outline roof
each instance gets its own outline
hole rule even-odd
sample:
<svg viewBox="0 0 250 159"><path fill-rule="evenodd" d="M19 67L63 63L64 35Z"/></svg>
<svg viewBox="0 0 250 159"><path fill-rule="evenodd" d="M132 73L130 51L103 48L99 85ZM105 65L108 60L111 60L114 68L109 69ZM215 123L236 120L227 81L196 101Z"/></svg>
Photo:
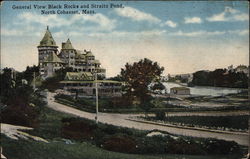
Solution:
<svg viewBox="0 0 250 159"><path fill-rule="evenodd" d="M56 43L52 36L51 31L50 33L48 26L47 29L43 38L40 42L40 45L38 46L56 46L57 48Z"/></svg>
<svg viewBox="0 0 250 159"><path fill-rule="evenodd" d="M98 60L94 60L94 63L99 64L100 64L100 61Z"/></svg>
<svg viewBox="0 0 250 159"><path fill-rule="evenodd" d="M84 59L85 61L85 55L80 53L82 52L78 50L76 52L76 58Z"/></svg>
<svg viewBox="0 0 250 159"><path fill-rule="evenodd" d="M43 62L44 63L63 63L59 57L53 52L54 53L50 54L49 55Z"/></svg>
<svg viewBox="0 0 250 159"><path fill-rule="evenodd" d="M178 90L191 90L189 88L185 87L174 87L169 89L173 90L171 89Z"/></svg>
<svg viewBox="0 0 250 159"><path fill-rule="evenodd" d="M94 80L94 75L93 77L92 73L88 72L67 72L65 77L65 81L87 81Z"/></svg>
<svg viewBox="0 0 250 159"><path fill-rule="evenodd" d="M62 43L62 49L67 49L74 50L74 49L70 40L69 39L65 42L67 43Z"/></svg>
<svg viewBox="0 0 250 159"><path fill-rule="evenodd" d="M92 52L91 51L87 51L86 54L86 56L94 56Z"/></svg>
<svg viewBox="0 0 250 159"><path fill-rule="evenodd" d="M118 84L118 83L122 84L123 82L116 81L110 80L100 80L94 81L96 80L88 81L84 80L86 81L68 81L64 80L64 81L59 82L62 83L66 83L64 84L69 83L113 83Z"/></svg>

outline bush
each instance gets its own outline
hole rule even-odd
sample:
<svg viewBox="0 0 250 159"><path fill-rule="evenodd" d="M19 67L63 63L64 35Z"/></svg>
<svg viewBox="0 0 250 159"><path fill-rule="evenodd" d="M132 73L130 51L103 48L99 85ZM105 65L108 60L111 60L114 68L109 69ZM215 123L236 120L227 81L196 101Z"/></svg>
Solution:
<svg viewBox="0 0 250 159"><path fill-rule="evenodd" d="M77 118L62 118L63 125L62 130L62 135L67 138L74 139L82 140L86 140L105 149L112 151L128 153L149 154L176 154L197 155L216 154L220 155L229 154L241 154L239 145L236 143L222 140L212 139L197 138L187 137L179 137L176 139L171 136L171 134L163 133L165 135L159 135L150 137L145 135L150 132L145 131L141 131L133 129L128 128L124 128L106 124L99 123L98 125L94 122L89 120Z"/></svg>
<svg viewBox="0 0 250 159"><path fill-rule="evenodd" d="M207 153L212 154L229 154L240 153L240 148L238 144L236 142L232 141L227 141L215 139L205 139L205 141L203 143L203 148Z"/></svg>
<svg viewBox="0 0 250 159"><path fill-rule="evenodd" d="M18 105L9 105L5 110L1 112L1 122L11 124L25 126L31 127L35 127L37 126L39 122L38 119L39 113L34 107L25 105L22 106Z"/></svg>
<svg viewBox="0 0 250 159"><path fill-rule="evenodd" d="M62 129L62 136L66 138L75 139L93 139L94 137L94 130L96 127L96 125L92 124L87 121L77 118L65 118L63 119L62 120L63 124Z"/></svg>
<svg viewBox="0 0 250 159"><path fill-rule="evenodd" d="M32 94L28 94L31 93L29 89L25 90L26 88L27 87L21 88L23 87L16 89L16 93L13 96L9 97L7 104L6 103L7 107L1 111L1 122L7 123L10 124L26 126L30 127L34 127L38 126L39 121L38 118L41 110L46 103L47 102L43 101L43 97L36 92Z"/></svg>
<svg viewBox="0 0 250 159"><path fill-rule="evenodd" d="M70 101L74 101L74 98L72 96L61 94L57 94L53 97L57 100L61 98L62 99L64 99Z"/></svg>
<svg viewBox="0 0 250 159"><path fill-rule="evenodd" d="M132 103L132 99L128 97L124 96L122 97L118 97L112 98L112 102L111 100L112 106L114 108L128 108L132 106L133 105Z"/></svg>
<svg viewBox="0 0 250 159"><path fill-rule="evenodd" d="M200 145L194 142L193 142L190 140L187 141L181 138L180 138L176 140L173 140L167 143L166 146L166 152L168 153L177 154L181 154L198 155L203 155L207 153L202 149Z"/></svg>
<svg viewBox="0 0 250 159"><path fill-rule="evenodd" d="M157 120L164 120L166 117L165 111L159 110L157 110L155 114L156 121Z"/></svg>
<svg viewBox="0 0 250 159"><path fill-rule="evenodd" d="M112 136L108 138L103 142L103 148L111 151L127 153L132 153L136 152L136 144L135 140L130 137L126 136Z"/></svg>
<svg viewBox="0 0 250 159"><path fill-rule="evenodd" d="M165 150L166 144L166 138L161 136L155 136L151 137L144 137L139 139L138 144L138 148L137 152L141 154L156 154L154 153L158 154L162 154L166 152Z"/></svg>

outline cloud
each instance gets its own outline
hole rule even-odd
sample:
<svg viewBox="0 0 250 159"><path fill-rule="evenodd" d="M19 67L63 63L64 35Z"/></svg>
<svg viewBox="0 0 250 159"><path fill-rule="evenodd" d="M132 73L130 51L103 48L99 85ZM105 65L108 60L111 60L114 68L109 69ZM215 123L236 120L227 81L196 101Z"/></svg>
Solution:
<svg viewBox="0 0 250 159"><path fill-rule="evenodd" d="M98 26L99 30L106 30L110 31L114 29L116 27L117 23L118 22L114 19L110 19L104 15L99 13L92 15L84 15L86 16L78 15L74 15L70 20L71 26L74 23L79 22L83 23L90 22L94 23L100 25Z"/></svg>
<svg viewBox="0 0 250 159"><path fill-rule="evenodd" d="M165 25L173 28L177 27L178 24L170 20L166 21L163 25Z"/></svg>
<svg viewBox="0 0 250 159"><path fill-rule="evenodd" d="M236 30L220 31L215 31L211 32L202 30L198 31L190 32L184 32L180 30L176 32L169 33L168 35L175 36L189 37L193 37L210 36L214 36L226 34L235 34L240 36L249 35L249 30L245 29L247 30Z"/></svg>
<svg viewBox="0 0 250 159"><path fill-rule="evenodd" d="M191 17L185 17L184 19L184 23L188 24L191 23L198 23L198 24L202 23L202 21L200 17L195 17L189 18Z"/></svg>
<svg viewBox="0 0 250 159"><path fill-rule="evenodd" d="M238 30L228 31L228 33L232 34L236 34L240 36L245 35L249 35L249 30L247 29L245 30Z"/></svg>
<svg viewBox="0 0 250 159"><path fill-rule="evenodd" d="M26 24L24 25L38 23L46 26L47 25L53 27L72 26L79 24L79 25L89 23L93 23L94 25L90 27L93 30L97 28L99 28L99 30L109 30L107 31L113 30L116 26L116 20L110 19L104 15L100 13L95 14L91 15L80 15L76 14L67 19L65 17L61 17L57 15L46 15L46 16L33 13L23 13L18 17L19 19L20 20Z"/></svg>
<svg viewBox="0 0 250 159"><path fill-rule="evenodd" d="M225 21L223 22L230 21L248 21L249 19L249 15L245 13L242 13L239 11L230 7L225 7L224 11L223 12L218 14L214 14L213 16L207 18L206 17L207 21L212 22L220 22Z"/></svg>
<svg viewBox="0 0 250 159"><path fill-rule="evenodd" d="M148 13L143 12L131 7L126 7L122 9L121 8L117 9L115 9L115 13L120 16L132 19L134 21L146 21L152 23L160 23L161 21L160 19Z"/></svg>
<svg viewBox="0 0 250 159"><path fill-rule="evenodd" d="M46 25L48 25L54 27L59 27L65 25L70 25L66 19L58 17L55 13L55 15L46 15L46 16L33 13L29 12L25 12L25 13L20 14L18 18L19 20L23 21L23 22L28 24L35 23Z"/></svg>
<svg viewBox="0 0 250 159"><path fill-rule="evenodd" d="M180 30L180 31L172 33L169 33L169 35L176 36L191 37L205 36L209 36L220 35L227 33L224 31L217 31L211 32L200 30L202 31L188 32L184 32Z"/></svg>
<svg viewBox="0 0 250 159"><path fill-rule="evenodd" d="M23 35L23 31L19 30L9 29L1 29L1 35L6 36L19 36Z"/></svg>
<svg viewBox="0 0 250 159"><path fill-rule="evenodd" d="M165 32L166 34L166 30L148 30L144 31L136 32L120 31L114 31L111 33L90 33L89 36L94 37L117 37L122 38L120 37L128 38L128 37L132 38L136 36L159 36L164 34Z"/></svg>

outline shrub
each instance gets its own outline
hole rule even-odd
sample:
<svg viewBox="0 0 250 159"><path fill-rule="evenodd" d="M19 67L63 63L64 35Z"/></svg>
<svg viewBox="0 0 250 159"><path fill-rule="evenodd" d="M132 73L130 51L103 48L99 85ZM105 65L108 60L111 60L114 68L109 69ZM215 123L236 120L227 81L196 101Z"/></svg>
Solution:
<svg viewBox="0 0 250 159"><path fill-rule="evenodd" d="M155 114L156 120L164 120L166 116L165 113L165 111L159 110L157 110Z"/></svg>
<svg viewBox="0 0 250 159"><path fill-rule="evenodd" d="M198 155L203 155L207 153L202 149L200 145L196 143L189 140L187 141L181 138L180 138L176 140L173 140L167 143L166 146L166 152L168 153L177 154L181 154Z"/></svg>
<svg viewBox="0 0 250 159"><path fill-rule="evenodd" d="M34 107L25 105L26 106L14 105L9 105L5 110L1 112L1 122L10 124L26 126L31 127L36 127L38 124L38 119L39 113Z"/></svg>
<svg viewBox="0 0 250 159"><path fill-rule="evenodd" d="M56 99L56 100L60 98L63 99L70 101L74 101L74 98L72 96L61 94L57 94L57 96L56 94L54 98Z"/></svg>
<svg viewBox="0 0 250 159"><path fill-rule="evenodd" d="M166 141L164 137L160 136L154 136L152 137L145 137L141 138L138 142L138 148L137 152L143 154L150 154L155 153L160 154L165 153L165 148L166 144L165 140Z"/></svg>
<svg viewBox="0 0 250 159"><path fill-rule="evenodd" d="M93 139L94 134L94 130L96 127L95 125L90 123L87 121L77 118L67 118L62 120L63 124L62 129L62 133L63 137L73 139Z"/></svg>
<svg viewBox="0 0 250 159"><path fill-rule="evenodd" d="M118 128L112 125L106 125L106 126L103 130L104 132L110 135L112 135L118 132Z"/></svg>
<svg viewBox="0 0 250 159"><path fill-rule="evenodd" d="M124 96L122 97L118 97L112 98L111 104L113 105L110 105L114 108L128 108L132 106L133 105L132 103L132 99L130 97Z"/></svg>
<svg viewBox="0 0 250 159"><path fill-rule="evenodd" d="M105 141L103 143L103 148L111 151L127 153L132 153L136 152L136 144L135 140L130 137L126 136L112 136L105 139Z"/></svg>
<svg viewBox="0 0 250 159"><path fill-rule="evenodd" d="M227 141L215 139L205 139L203 143L203 148L207 153L212 154L229 154L240 153L240 148L238 144L236 142L232 141Z"/></svg>

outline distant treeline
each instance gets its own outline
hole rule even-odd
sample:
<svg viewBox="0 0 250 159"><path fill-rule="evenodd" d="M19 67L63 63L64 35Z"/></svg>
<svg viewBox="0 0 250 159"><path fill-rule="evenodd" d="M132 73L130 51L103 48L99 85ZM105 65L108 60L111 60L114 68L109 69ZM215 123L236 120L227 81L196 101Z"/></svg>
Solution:
<svg viewBox="0 0 250 159"><path fill-rule="evenodd" d="M242 72L229 71L226 69L217 69L213 71L198 71L193 74L193 79L191 83L189 83L189 85L206 86L224 87L239 88L248 88L248 78L246 74Z"/></svg>

